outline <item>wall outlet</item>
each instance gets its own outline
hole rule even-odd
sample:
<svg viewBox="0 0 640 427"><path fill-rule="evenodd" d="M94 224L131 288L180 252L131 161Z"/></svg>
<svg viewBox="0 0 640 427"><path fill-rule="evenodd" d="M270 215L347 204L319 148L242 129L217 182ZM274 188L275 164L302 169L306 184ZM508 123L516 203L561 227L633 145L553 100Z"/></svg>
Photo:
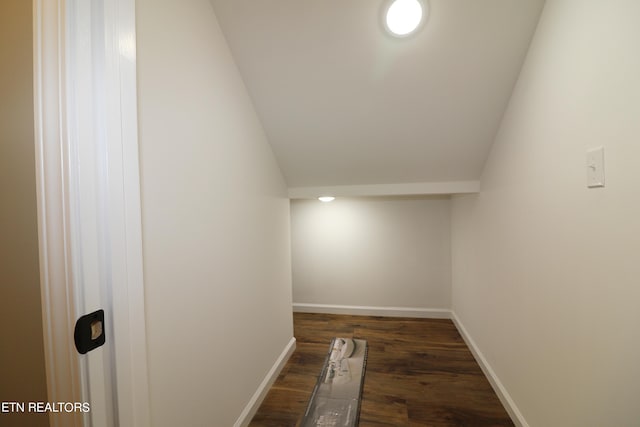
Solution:
<svg viewBox="0 0 640 427"><path fill-rule="evenodd" d="M604 147L596 147L587 151L587 187L592 188L601 187L605 187L604 164Z"/></svg>

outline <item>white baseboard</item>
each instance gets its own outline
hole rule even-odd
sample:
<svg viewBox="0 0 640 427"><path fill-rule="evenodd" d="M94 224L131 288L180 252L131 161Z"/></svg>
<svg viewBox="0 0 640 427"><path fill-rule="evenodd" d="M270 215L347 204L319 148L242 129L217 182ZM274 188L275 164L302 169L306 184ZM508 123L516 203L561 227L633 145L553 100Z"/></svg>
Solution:
<svg viewBox="0 0 640 427"><path fill-rule="evenodd" d="M288 360L293 353L296 347L296 340L293 336L265 377L237 420L234 424L234 427L244 427L248 426L270 389Z"/></svg>
<svg viewBox="0 0 640 427"><path fill-rule="evenodd" d="M474 341L469 334L456 314L452 310L451 315L451 319L469 348L483 372L489 381L495 392L516 426L521 427L529 427L529 425L504 386Z"/></svg>
<svg viewBox="0 0 640 427"><path fill-rule="evenodd" d="M383 307L361 306L335 305L298 303L293 303L293 312L314 313L333 314L356 315L372 316L395 317L430 318L445 319L451 319L451 311L447 309L436 309L403 307Z"/></svg>

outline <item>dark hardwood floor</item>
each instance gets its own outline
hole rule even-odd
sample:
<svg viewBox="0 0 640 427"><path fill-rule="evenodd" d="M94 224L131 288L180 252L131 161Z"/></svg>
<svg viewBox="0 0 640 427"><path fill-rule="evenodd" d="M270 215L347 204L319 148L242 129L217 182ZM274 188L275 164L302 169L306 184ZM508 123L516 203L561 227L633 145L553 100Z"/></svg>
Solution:
<svg viewBox="0 0 640 427"><path fill-rule="evenodd" d="M451 320L377 317L294 313L294 335L297 340L297 347L253 419L250 426L288 427L298 425L304 413L307 403L323 364L331 339L336 336L367 339L369 347L360 418L360 427L375 426L514 426Z"/></svg>

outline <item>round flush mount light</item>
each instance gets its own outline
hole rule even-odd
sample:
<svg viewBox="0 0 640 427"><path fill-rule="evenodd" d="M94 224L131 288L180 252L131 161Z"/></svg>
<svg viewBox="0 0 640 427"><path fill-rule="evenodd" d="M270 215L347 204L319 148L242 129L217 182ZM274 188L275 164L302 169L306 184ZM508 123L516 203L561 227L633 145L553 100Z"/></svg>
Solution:
<svg viewBox="0 0 640 427"><path fill-rule="evenodd" d="M394 0L386 3L384 11L383 21L385 29L392 35L396 37L406 37L416 32L424 21L428 12L426 1L420 0Z"/></svg>
<svg viewBox="0 0 640 427"><path fill-rule="evenodd" d="M331 202L331 201L335 200L335 197L331 196L320 196L322 197L318 197L318 200L325 203L327 202Z"/></svg>

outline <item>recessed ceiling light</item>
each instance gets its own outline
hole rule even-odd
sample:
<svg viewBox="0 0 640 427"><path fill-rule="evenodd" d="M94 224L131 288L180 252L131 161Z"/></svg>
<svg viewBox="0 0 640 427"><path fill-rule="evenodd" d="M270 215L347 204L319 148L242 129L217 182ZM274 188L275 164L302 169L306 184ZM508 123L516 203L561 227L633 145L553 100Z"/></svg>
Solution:
<svg viewBox="0 0 640 427"><path fill-rule="evenodd" d="M417 30L423 21L427 11L426 4L419 0L393 0L386 10L384 18L384 23L387 30L393 35L397 37L404 37L408 36Z"/></svg>
<svg viewBox="0 0 640 427"><path fill-rule="evenodd" d="M322 197L318 197L318 200L322 202L330 202L334 200L336 198L332 196L320 196Z"/></svg>

